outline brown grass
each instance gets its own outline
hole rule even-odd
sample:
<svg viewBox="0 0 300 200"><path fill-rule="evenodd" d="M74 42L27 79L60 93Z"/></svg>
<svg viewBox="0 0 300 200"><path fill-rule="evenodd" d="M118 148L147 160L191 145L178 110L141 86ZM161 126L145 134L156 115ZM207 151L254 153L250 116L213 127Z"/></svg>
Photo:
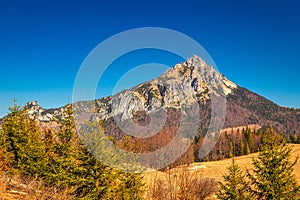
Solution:
<svg viewBox="0 0 300 200"><path fill-rule="evenodd" d="M17 176L10 176L5 173L2 171L0 175L0 200L67 200L71 198L67 195L68 191L67 190L61 191L57 188L53 187L47 187L42 181L34 180L26 178L21 178Z"/></svg>
<svg viewBox="0 0 300 200"><path fill-rule="evenodd" d="M203 178L212 178L216 180L216 182L223 181L223 175L228 173L227 168L231 163L231 159L225 159L225 160L206 162L197 163L193 163L189 165L185 165L163 172L153 171L145 174L145 181L148 185L149 188L153 188L153 184L154 180L160 180L161 183L164 180L168 179L168 176L176 174L181 171L190 171L199 174ZM253 154L237 157L235 157L236 163L244 170L252 168L252 158L258 155L255 153ZM299 185L300 183L300 161L299 159L294 168L294 173ZM300 153L300 144L293 144L292 159L295 159ZM165 189L161 185L160 188Z"/></svg>
<svg viewBox="0 0 300 200"><path fill-rule="evenodd" d="M183 199L186 200L207 199L211 197L218 189L218 185L216 181L212 178L204 177L198 171L194 171L186 170L186 166L181 168L176 168L171 171L171 170L166 173L156 172L152 172L154 176L146 176L147 180L147 191L145 195L145 199L150 200L179 200Z"/></svg>
<svg viewBox="0 0 300 200"><path fill-rule="evenodd" d="M231 159L225 159L225 160L206 162L199 163L195 163L191 164L189 168L192 170L197 170L201 172L204 177L209 177L214 178L218 181L222 181L223 177L223 175L227 173L227 168L231 163ZM243 156L235 157L236 163L244 170L248 168L249 170L252 166L252 158L256 156L257 156L257 152L252 154ZM295 159L299 154L300 156L300 144L293 144L292 156L292 159ZM295 176L299 184L300 184L300 160L298 160L298 161L294 167Z"/></svg>

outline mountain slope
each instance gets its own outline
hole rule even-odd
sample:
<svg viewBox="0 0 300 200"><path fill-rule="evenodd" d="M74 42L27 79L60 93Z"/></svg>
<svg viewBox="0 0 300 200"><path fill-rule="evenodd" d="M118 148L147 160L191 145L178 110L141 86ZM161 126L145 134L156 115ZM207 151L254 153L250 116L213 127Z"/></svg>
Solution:
<svg viewBox="0 0 300 200"><path fill-rule="evenodd" d="M291 108L283 107L277 105L269 100L246 89L241 87L237 87L239 88L234 89L232 93L227 96L227 112L225 126L228 127L232 127L246 125L251 124L268 125L272 125L279 131L286 134L300 134L300 110Z"/></svg>
<svg viewBox="0 0 300 200"><path fill-rule="evenodd" d="M102 120L106 134L114 137L119 147L127 152L134 152L144 156L140 160L147 166L158 168L166 167L173 163L175 166L181 163L188 163L196 160L203 162L209 155L210 159L221 159L227 153L229 146L226 131L221 130L228 129L227 133L234 132L228 128L245 126L258 127L272 125L279 131L286 135L293 133L298 134L300 129L300 110L278 106L265 98L235 84L206 63L196 55L189 59L170 68L156 79L143 83L114 95L95 100L77 102L73 104L75 112L75 124L79 135L89 130L86 126L87 122ZM33 101L26 104L30 118L38 120L41 129L57 128L54 118L63 118L64 107L53 109L42 109L37 102ZM157 163L157 153L165 156ZM255 140L260 140L257 136ZM130 143L129 147L126 143Z"/></svg>
<svg viewBox="0 0 300 200"><path fill-rule="evenodd" d="M188 120L199 125L198 132L204 132L211 126L212 109L218 109L222 111L223 107L215 108L217 103L213 104L212 99L216 98L218 103L225 103L226 115L224 124L224 128L234 127L255 124L262 126L271 124L280 131L286 134L294 133L298 134L300 126L300 110L283 107L279 106L259 95L237 85L229 80L210 66L197 56L193 56L185 62L177 64L173 68L169 68L166 72L156 79L138 85L129 90L125 90L115 95L106 97L93 101L77 102L74 104L76 109L77 119L80 121L90 120L94 117L104 119L106 123L107 132L119 138L126 132L130 132L133 124L136 124L134 131L146 131L140 127L153 127L146 133L138 133L142 136L156 135L161 129L164 133L177 128L182 119L182 117L192 113L197 119L193 121L191 115ZM34 100L26 105L30 116L36 118L41 122L48 123L53 121L54 117L61 117L63 108L43 110ZM199 109L199 113L195 112L188 113L188 108L193 107ZM217 114L215 122L218 121L222 124L222 116ZM131 127L125 127L125 123L129 123Z"/></svg>

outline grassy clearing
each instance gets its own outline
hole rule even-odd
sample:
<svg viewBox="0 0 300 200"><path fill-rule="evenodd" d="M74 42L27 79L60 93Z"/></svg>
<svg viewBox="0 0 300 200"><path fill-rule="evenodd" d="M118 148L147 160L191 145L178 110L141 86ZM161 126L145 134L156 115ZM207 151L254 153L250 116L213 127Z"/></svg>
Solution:
<svg viewBox="0 0 300 200"><path fill-rule="evenodd" d="M169 176L178 173L187 171L196 172L203 178L208 177L213 178L217 181L223 181L223 175L227 173L227 168L231 163L231 159L223 159L225 160L197 163L193 163L189 165L185 165L172 169L168 171L164 172L155 171L147 172L145 176L145 181L151 189L151 185L155 179L159 178L167 180ZM252 158L257 156L257 152L252 154L243 156L235 157L236 163L244 170L252 168ZM300 144L292 144L293 148L292 155L292 159L295 159L300 153ZM300 163L299 159L294 168L295 175L298 182L300 185Z"/></svg>

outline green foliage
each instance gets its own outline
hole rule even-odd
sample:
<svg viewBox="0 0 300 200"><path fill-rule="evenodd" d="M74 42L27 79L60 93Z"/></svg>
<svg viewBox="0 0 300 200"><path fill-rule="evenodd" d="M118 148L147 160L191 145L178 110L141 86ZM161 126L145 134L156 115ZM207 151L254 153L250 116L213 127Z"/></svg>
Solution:
<svg viewBox="0 0 300 200"><path fill-rule="evenodd" d="M139 199L143 191L143 178L141 174L137 173L127 173L109 167L100 162L104 160L108 163L115 164L119 162L116 158L114 153L108 145L110 144L104 134L104 131L100 121L100 125L95 123L88 123L87 125L91 131L87 133L82 132L84 141L87 146L85 148L81 142L79 148L77 157L78 165L75 169L82 169L77 173L84 175L84 178L80 177L75 190L74 193L77 197L82 198L82 193L86 199ZM89 171L93 171L96 173L92 173L87 176ZM88 197L84 194L88 193ZM86 187L89 184L90 188Z"/></svg>
<svg viewBox="0 0 300 200"><path fill-rule="evenodd" d="M249 188L247 183L245 180L245 176L242 171L236 163L234 159L232 159L232 161L231 165L227 168L229 173L228 174L223 176L224 180L224 183L220 182L220 189L218 193L217 194L218 199L225 200L244 200L251 199L250 196L248 189Z"/></svg>
<svg viewBox="0 0 300 200"><path fill-rule="evenodd" d="M245 149L245 155L249 155L250 153L250 149L248 143L249 142L246 142Z"/></svg>
<svg viewBox="0 0 300 200"><path fill-rule="evenodd" d="M72 199L118 199L123 200L136 199L140 199L143 191L143 178L141 174L135 173L127 173L108 167L95 158L90 152L96 153L100 151L113 160L115 159L113 153L108 151L105 145L104 131L100 123L93 131L89 138L93 143L94 148L89 151L83 144L76 132L73 116L73 110L71 105L67 105L64 109L63 116L57 122L60 128L55 132L50 131L42 133L36 125L35 120L29 118L26 108L20 109L14 102L14 106L10 108L10 113L4 120L2 128L0 132L0 158L1 164L6 163L11 172L44 180L47 184L57 186L63 190L66 189L71 192Z"/></svg>
<svg viewBox="0 0 300 200"><path fill-rule="evenodd" d="M292 147L285 144L278 135L274 134L273 128L272 127L265 131L264 137L261 145L259 154L257 158L253 158L253 170L247 172L247 176L250 180L251 186L252 184L251 191L254 199L258 199L265 200L292 199L296 199L299 189L297 182L293 174L293 167L296 163L297 159L290 161Z"/></svg>
<svg viewBox="0 0 300 200"><path fill-rule="evenodd" d="M288 141L290 143L296 144L300 144L300 134L296 135L297 134L290 134Z"/></svg>
<svg viewBox="0 0 300 200"><path fill-rule="evenodd" d="M296 143L297 140L295 134L290 134L289 138L289 142L292 143Z"/></svg>
<svg viewBox="0 0 300 200"><path fill-rule="evenodd" d="M264 130L261 140L260 151L257 157L253 159L253 170L247 170L246 178L243 174L240 169L233 160L232 165L228 168L229 174L224 176L224 183L220 183L220 190L217 194L219 199L252 199L267 200L290 199L296 199L299 191L299 187L293 173L293 168L297 161L297 159L290 161L292 146L288 146L280 134L276 134L272 127L269 128ZM247 141L245 150L248 148ZM245 194L245 196L240 196L240 194Z"/></svg>
<svg viewBox="0 0 300 200"><path fill-rule="evenodd" d="M250 152L250 153L255 151L254 148L253 134L250 128L247 127L246 129L243 129L242 133L245 135L246 139L246 141L248 145Z"/></svg>
<svg viewBox="0 0 300 200"><path fill-rule="evenodd" d="M43 139L38 128L37 127L34 120L29 118L27 112L26 108L22 109L17 105L14 99L14 106L9 108L10 112L3 122L2 129L0 137L0 144L2 151L2 157L5 159L8 166L11 170L19 173L23 175L39 176L43 176L46 169L46 161L44 157L45 153L45 146L41 139Z"/></svg>
<svg viewBox="0 0 300 200"><path fill-rule="evenodd" d="M232 142L229 142L229 146L228 157L231 158L233 157L233 146Z"/></svg>
<svg viewBox="0 0 300 200"><path fill-rule="evenodd" d="M239 156L241 156L245 154L245 148L243 140L241 138L239 145Z"/></svg>
<svg viewBox="0 0 300 200"><path fill-rule="evenodd" d="M98 156L106 156L105 159L111 161L110 163L117 162L114 155L107 146L108 139L104 136L104 130L101 123L87 123L87 130L92 130L86 133L82 132L85 142L88 146L85 147L75 131L72 107L69 104L65 109L63 120L60 123L60 130L57 135L60 141L55 146L56 159L55 162L58 167L56 171L60 171L59 176L59 181L65 186L73 186L73 197L80 199L137 199L141 194L143 185L142 180L142 176L138 174L125 173L109 167L99 161L104 160L104 158Z"/></svg>
<svg viewBox="0 0 300 200"><path fill-rule="evenodd" d="M296 144L300 144L300 133L297 135Z"/></svg>
<svg viewBox="0 0 300 200"><path fill-rule="evenodd" d="M77 160L77 156L78 152L75 128L73 116L73 111L71 105L67 105L64 109L63 115L61 119L56 120L59 125L59 130L55 134L57 137L57 141L50 147L52 156L49 161L49 163L52 167L53 172L49 174L49 176L51 183L56 183L63 187L67 187L76 185L77 174L75 173Z"/></svg>

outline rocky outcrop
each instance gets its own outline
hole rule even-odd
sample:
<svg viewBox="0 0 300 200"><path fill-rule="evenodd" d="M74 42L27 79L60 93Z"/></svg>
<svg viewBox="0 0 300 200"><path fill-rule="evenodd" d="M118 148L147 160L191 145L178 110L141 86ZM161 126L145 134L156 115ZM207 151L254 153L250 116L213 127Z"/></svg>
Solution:
<svg viewBox="0 0 300 200"><path fill-rule="evenodd" d="M31 101L26 104L25 107L27 110L28 114L31 119L36 119L41 122L50 122L55 120L55 117L61 117L63 112L63 109L65 108L53 109L44 109L39 105L37 101Z"/></svg>

